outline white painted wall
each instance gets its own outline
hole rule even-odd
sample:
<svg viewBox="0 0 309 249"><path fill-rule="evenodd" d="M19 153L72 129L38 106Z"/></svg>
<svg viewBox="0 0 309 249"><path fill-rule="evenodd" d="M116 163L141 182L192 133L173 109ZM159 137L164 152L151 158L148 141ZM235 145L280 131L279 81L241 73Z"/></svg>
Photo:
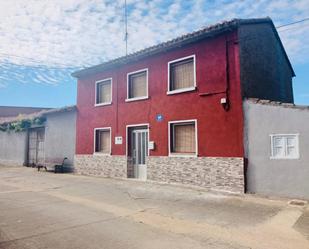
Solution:
<svg viewBox="0 0 309 249"><path fill-rule="evenodd" d="M27 139L27 133L25 132L18 132L12 131L6 132L0 131L0 164L8 166L23 166L23 165L26 161Z"/></svg>
<svg viewBox="0 0 309 249"><path fill-rule="evenodd" d="M47 163L55 164L52 162L61 162L64 157L67 157L68 159L66 163L73 166L75 152L76 122L76 111L69 111L71 112L56 113L47 115L47 119L45 125L45 159Z"/></svg>
<svg viewBox="0 0 309 249"><path fill-rule="evenodd" d="M269 104L260 104L250 100L246 100L243 104L245 120L245 154L248 159L247 178L247 191L250 192L268 195L302 198L309 199L309 108L285 107L279 105ZM299 133L299 145L300 159L270 159L271 151L270 134L290 134Z"/></svg>

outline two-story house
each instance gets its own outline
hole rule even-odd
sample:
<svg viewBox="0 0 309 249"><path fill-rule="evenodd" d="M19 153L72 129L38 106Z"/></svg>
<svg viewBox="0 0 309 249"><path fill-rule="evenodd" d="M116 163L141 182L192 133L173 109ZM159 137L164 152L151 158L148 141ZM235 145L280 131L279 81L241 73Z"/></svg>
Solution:
<svg viewBox="0 0 309 249"><path fill-rule="evenodd" d="M217 24L140 51L88 68L72 73L78 80L77 109L77 123L75 169L79 173L109 177L146 179L161 182L169 182L201 186L206 188L244 193L245 183L244 130L243 99L252 97L293 103L292 79L294 73L277 32L270 18L260 19L237 19Z"/></svg>

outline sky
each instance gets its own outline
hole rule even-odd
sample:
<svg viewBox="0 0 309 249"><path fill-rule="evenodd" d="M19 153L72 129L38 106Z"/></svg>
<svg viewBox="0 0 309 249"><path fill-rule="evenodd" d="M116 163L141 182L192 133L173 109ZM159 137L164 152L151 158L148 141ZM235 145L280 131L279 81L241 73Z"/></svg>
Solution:
<svg viewBox="0 0 309 249"><path fill-rule="evenodd" d="M76 104L76 80L70 76L73 71L101 63L114 58L125 55L124 28L124 0L0 0L0 105L51 107L58 107ZM234 18L253 18L270 16L274 22L275 26L279 26L301 20L309 17L309 5L308 0L241 0L237 1L221 0L127 0L128 12L128 49L129 53L139 50L216 23ZM309 21L277 29L297 76L293 80L295 104L309 105Z"/></svg>

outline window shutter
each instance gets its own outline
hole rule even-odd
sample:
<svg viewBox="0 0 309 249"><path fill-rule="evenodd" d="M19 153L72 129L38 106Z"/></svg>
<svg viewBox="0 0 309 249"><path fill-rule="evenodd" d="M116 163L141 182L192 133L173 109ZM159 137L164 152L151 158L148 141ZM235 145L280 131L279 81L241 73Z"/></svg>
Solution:
<svg viewBox="0 0 309 249"><path fill-rule="evenodd" d="M169 90L175 90L184 88L193 87L194 85L194 68L193 59L188 59L190 60L180 61L182 62L173 63L171 66L171 89Z"/></svg>
<svg viewBox="0 0 309 249"><path fill-rule="evenodd" d="M291 136L286 138L286 153L288 157L295 157L297 153L296 152L296 140L295 142L296 138L293 136Z"/></svg>
<svg viewBox="0 0 309 249"><path fill-rule="evenodd" d="M110 153L110 131L106 130L103 130L99 131L99 146L98 151L104 153Z"/></svg>
<svg viewBox="0 0 309 249"><path fill-rule="evenodd" d="M111 101L111 81L109 80L97 84L97 104L104 103L110 103Z"/></svg>
<svg viewBox="0 0 309 249"><path fill-rule="evenodd" d="M111 102L111 83L109 82L110 83L106 83L102 85L101 92L102 99L101 100L102 103L107 103Z"/></svg>
<svg viewBox="0 0 309 249"><path fill-rule="evenodd" d="M273 143L274 149L273 147L274 151L274 155L272 155L276 157L280 157L284 156L285 152L284 151L284 138L279 136L277 137L275 137Z"/></svg>
<svg viewBox="0 0 309 249"><path fill-rule="evenodd" d="M129 98L134 98L147 96L147 83L146 72L142 72L142 73L135 74L130 76L129 85Z"/></svg>
<svg viewBox="0 0 309 249"><path fill-rule="evenodd" d="M174 140L175 138L174 145L174 152L179 153L195 153L195 125L193 124L186 124L182 125L174 125Z"/></svg>
<svg viewBox="0 0 309 249"><path fill-rule="evenodd" d="M271 155L273 158L284 159L286 158L293 159L299 158L299 154L298 135L293 134L279 135L281 134L277 135L271 135L271 144L272 146L271 151Z"/></svg>

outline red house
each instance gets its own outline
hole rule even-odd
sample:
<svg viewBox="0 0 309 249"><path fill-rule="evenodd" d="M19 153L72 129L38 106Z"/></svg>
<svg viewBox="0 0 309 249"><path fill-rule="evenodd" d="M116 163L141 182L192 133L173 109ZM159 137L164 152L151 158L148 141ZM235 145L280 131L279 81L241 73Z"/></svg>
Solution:
<svg viewBox="0 0 309 249"><path fill-rule="evenodd" d="M78 110L75 167L78 173L124 178L130 177L139 179L195 185L213 189L244 193L245 170L243 114L243 98L253 97L293 103L292 80L293 70L271 19L262 19L236 19L211 26L135 53L109 61L99 65L72 73L78 80L77 106Z"/></svg>

